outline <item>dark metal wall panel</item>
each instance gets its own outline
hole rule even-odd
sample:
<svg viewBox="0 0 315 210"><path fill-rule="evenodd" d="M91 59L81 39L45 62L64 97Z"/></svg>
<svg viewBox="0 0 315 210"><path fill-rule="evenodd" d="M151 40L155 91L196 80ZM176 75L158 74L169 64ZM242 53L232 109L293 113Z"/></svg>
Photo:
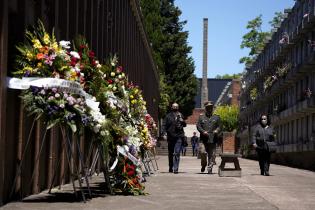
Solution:
<svg viewBox="0 0 315 210"><path fill-rule="evenodd" d="M22 159L28 137L30 134L31 142L26 152L21 173L17 180L14 190L16 196L23 197L33 193L37 193L51 185L52 177L52 172L57 170L57 179L55 184L65 183L69 181L69 169L65 160L65 152L62 146L60 128L54 128L48 131L43 147L43 151L40 153L41 144L43 140L44 128L43 122L36 122L32 133L31 130L33 119L26 115L19 98L20 91L6 88L5 80L7 75L11 75L14 68L14 56L17 52L14 46L18 43L24 41L24 32L27 27L36 23L39 17L44 23L50 33L54 27L57 39L72 40L78 33L85 36L92 50L96 51L96 56L102 61L112 53L119 56L120 64L129 76L129 80L140 86L143 91L144 97L147 102L149 113L157 120L159 93L158 87L159 81L152 57L151 50L148 44L139 12L139 6L135 0L49 0L1 0L0 5L0 124L0 205L10 200L9 196L14 180L18 165ZM79 141L86 159L90 139L86 138L73 136L73 141ZM56 169L57 158L61 158L61 167ZM75 160L70 164L72 168L78 160L75 153ZM30 184L30 180L34 170L34 181ZM37 164L37 162L39 152L41 155Z"/></svg>

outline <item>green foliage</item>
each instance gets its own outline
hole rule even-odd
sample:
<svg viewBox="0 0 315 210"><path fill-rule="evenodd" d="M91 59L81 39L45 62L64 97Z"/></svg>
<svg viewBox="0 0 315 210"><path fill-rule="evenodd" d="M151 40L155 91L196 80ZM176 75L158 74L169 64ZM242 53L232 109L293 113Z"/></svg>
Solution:
<svg viewBox="0 0 315 210"><path fill-rule="evenodd" d="M194 64L193 59L188 55L191 51L191 47L187 45L188 32L182 30L187 21L180 21L179 19L181 12L179 8L175 6L173 0L141 0L141 10L143 14L147 33L152 45L155 60L157 63L160 75L161 75L160 80L160 98L161 100L159 105L161 118L165 115L167 109L172 102L178 102L181 111L185 116L189 116L194 108L194 99L197 92L197 80L194 74Z"/></svg>
<svg viewBox="0 0 315 210"><path fill-rule="evenodd" d="M279 27L277 26L281 26L280 25L283 20L285 16L285 14L281 12L275 12L275 14L274 18L270 21L269 22L270 25L274 28Z"/></svg>
<svg viewBox="0 0 315 210"><path fill-rule="evenodd" d="M250 96L251 100L254 100L252 101L256 100L258 92L257 94L257 88L255 87L251 89L250 92Z"/></svg>
<svg viewBox="0 0 315 210"><path fill-rule="evenodd" d="M233 75L228 74L220 75L216 75L216 77L214 78L219 79L239 79L242 75L242 73L237 73L239 74L231 74Z"/></svg>
<svg viewBox="0 0 315 210"><path fill-rule="evenodd" d="M238 126L239 122L238 118L239 116L239 108L236 106L230 106L227 105L223 106L219 106L215 108L214 114L219 115L221 119L221 125L222 131L225 131L230 132L236 130Z"/></svg>
<svg viewBox="0 0 315 210"><path fill-rule="evenodd" d="M245 65L249 65L253 63L253 61L257 56L259 54L259 50L263 48L264 46L264 42L266 38L271 33L267 32L263 32L261 28L262 24L262 15L259 15L259 16L249 21L246 27L250 31L242 37L243 39L241 45L240 44L241 49L247 48L250 50L249 55L249 56L242 57L239 62L241 63L245 63Z"/></svg>

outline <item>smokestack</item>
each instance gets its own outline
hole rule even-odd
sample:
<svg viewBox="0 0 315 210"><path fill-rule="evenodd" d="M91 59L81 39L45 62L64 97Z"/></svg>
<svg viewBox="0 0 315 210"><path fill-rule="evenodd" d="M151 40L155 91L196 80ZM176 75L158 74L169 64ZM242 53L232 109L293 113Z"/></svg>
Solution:
<svg viewBox="0 0 315 210"><path fill-rule="evenodd" d="M208 18L204 18L203 21L203 68L202 81L201 98L201 108L204 108L204 102L208 101L208 92L207 75L207 56L208 38Z"/></svg>

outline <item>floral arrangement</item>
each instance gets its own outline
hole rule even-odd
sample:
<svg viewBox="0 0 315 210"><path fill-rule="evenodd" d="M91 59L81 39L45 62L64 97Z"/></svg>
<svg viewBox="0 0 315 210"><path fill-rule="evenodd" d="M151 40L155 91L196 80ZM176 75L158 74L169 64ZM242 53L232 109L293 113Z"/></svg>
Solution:
<svg viewBox="0 0 315 210"><path fill-rule="evenodd" d="M23 100L27 111L31 114L35 114L38 120L41 116L45 121L48 129L59 123L66 125L69 125L73 132L76 132L78 126L87 126L92 119L87 113L88 109L84 98L70 93L53 88L52 89L44 88L30 87L32 88L24 92L21 96Z"/></svg>
<svg viewBox="0 0 315 210"><path fill-rule="evenodd" d="M96 134L94 138L104 145L109 154L116 156L118 150L116 144L127 148L134 157L141 157L141 152L154 146L156 142L157 128L153 118L147 112L146 105L140 89L129 81L122 67L118 65L118 60L116 56L110 59L105 64L101 64L82 36L75 39L71 50L69 41L57 41L53 32L51 35L47 33L41 21L32 31L26 31L26 43L17 47L20 53L16 60L17 70L14 74L19 77L53 79L44 81L22 92L21 97L28 112L35 115L37 119L43 119L48 129L59 124L65 126L69 126L73 132L85 127L89 128ZM122 192L134 194L143 194L144 187L141 183L142 179L140 167L124 156L119 155L119 163L115 175L117 180L116 185ZM54 83L56 82L67 83L66 87ZM53 84L43 84L49 81Z"/></svg>
<svg viewBox="0 0 315 210"><path fill-rule="evenodd" d="M291 67L291 64L288 64L282 67L278 67L276 73L276 75L280 76L278 77L282 77L286 76L286 75Z"/></svg>
<svg viewBox="0 0 315 210"><path fill-rule="evenodd" d="M116 189L123 189L125 190L120 192L126 194L140 195L144 195L146 194L144 191L145 187L141 184L142 177L141 172L138 166L135 165L132 161L125 157L120 157L119 165L117 167L117 177L115 185L114 185Z"/></svg>
<svg viewBox="0 0 315 210"><path fill-rule="evenodd" d="M250 97L252 101L255 101L257 97L257 89L255 86L254 88L250 90Z"/></svg>
<svg viewBox="0 0 315 210"><path fill-rule="evenodd" d="M277 76L275 75L271 76L268 76L264 82L264 91L265 91L271 87L277 79Z"/></svg>
<svg viewBox="0 0 315 210"><path fill-rule="evenodd" d="M70 51L70 41L63 41L57 42L54 34L50 35L46 32L42 22L39 21L38 26L33 32L29 31L26 31L26 43L17 47L17 48L21 54L16 58L17 66L17 70L14 74L20 77L49 77L65 79L67 80L80 82L84 81L84 74L80 70L80 55L75 51Z"/></svg>

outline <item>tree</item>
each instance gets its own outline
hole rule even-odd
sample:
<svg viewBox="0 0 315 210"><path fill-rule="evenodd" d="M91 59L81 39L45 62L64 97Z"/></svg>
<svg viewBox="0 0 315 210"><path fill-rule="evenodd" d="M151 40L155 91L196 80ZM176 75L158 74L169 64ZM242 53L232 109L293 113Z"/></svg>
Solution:
<svg viewBox="0 0 315 210"><path fill-rule="evenodd" d="M181 12L179 8L174 5L174 0L162 0L161 9L161 15L164 21L163 33L165 36L164 44L162 46L162 58L164 62L165 79L166 83L169 88L169 94L171 102L176 102L180 105L180 109L184 116L188 116L192 114L192 110L194 109L195 101L194 101L197 90L197 80L194 74L194 64L193 59L188 55L191 51L191 47L187 45L188 32L182 30L187 21L180 21L179 19Z"/></svg>
<svg viewBox="0 0 315 210"><path fill-rule="evenodd" d="M285 17L285 14L281 12L275 12L275 17L270 21L269 22L269 23L272 27L273 28L279 27L281 23Z"/></svg>
<svg viewBox="0 0 315 210"><path fill-rule="evenodd" d="M180 21L179 19L181 12L179 8L174 5L174 0L141 0L141 10L143 14L146 30L153 49L154 58L157 63L160 75L160 102L159 106L160 112L160 117L164 116L166 108L173 102L177 102L180 106L181 111L185 116L189 116L191 114L194 107L194 100L197 90L197 80L194 74L194 64L193 60L189 55L191 48L187 45L188 31L183 31L183 27L186 23L186 21Z"/></svg>
<svg viewBox="0 0 315 210"><path fill-rule="evenodd" d="M259 15L259 16L249 21L246 27L250 31L242 37L243 39L241 45L241 49L248 48L250 49L249 56L242 57L239 62L241 63L245 63L245 65L249 65L253 63L254 59L256 58L259 53L259 50L263 48L264 44L264 42L269 34L271 33L267 32L263 32L261 28L262 22L262 15Z"/></svg>

